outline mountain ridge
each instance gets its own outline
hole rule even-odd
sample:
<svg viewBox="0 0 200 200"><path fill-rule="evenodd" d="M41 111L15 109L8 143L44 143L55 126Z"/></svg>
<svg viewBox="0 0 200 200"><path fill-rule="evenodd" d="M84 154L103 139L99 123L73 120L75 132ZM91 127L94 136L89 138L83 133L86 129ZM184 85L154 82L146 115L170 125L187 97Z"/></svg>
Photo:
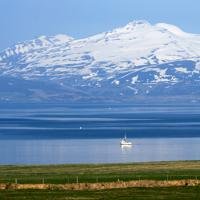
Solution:
<svg viewBox="0 0 200 200"><path fill-rule="evenodd" d="M162 23L158 23L152 26L148 21L141 20L131 22L124 26L113 30L78 40L66 35L46 36L41 36L35 39L17 44L12 47L7 49L0 53L0 82L5 85L0 90L0 100L5 101L53 101L57 102L68 101L74 102L79 101L94 101L133 102L137 99L151 99L155 98L178 99L174 96L187 96L190 101L199 101L200 92L198 88L200 77L200 35L196 34L187 33L173 25Z"/></svg>

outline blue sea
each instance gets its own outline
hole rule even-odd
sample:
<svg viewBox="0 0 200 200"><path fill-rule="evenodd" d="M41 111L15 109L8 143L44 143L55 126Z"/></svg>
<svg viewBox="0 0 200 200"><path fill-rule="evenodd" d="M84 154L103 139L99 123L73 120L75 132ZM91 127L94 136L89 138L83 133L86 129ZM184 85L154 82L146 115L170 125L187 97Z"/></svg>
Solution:
<svg viewBox="0 0 200 200"><path fill-rule="evenodd" d="M30 106L0 106L0 164L52 164L75 163L111 163L134 162L157 161L186 160L200 160L200 106L190 106L184 105L180 106L154 105L156 106L146 105L126 105L122 106L104 105L66 105ZM120 147L120 140L125 134L134 145L131 147Z"/></svg>

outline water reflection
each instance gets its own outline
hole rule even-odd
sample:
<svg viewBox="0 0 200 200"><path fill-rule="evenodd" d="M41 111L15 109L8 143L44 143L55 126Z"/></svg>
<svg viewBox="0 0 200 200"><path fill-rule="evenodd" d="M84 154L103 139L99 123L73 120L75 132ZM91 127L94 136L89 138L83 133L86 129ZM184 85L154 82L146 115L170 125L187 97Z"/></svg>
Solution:
<svg viewBox="0 0 200 200"><path fill-rule="evenodd" d="M130 152L132 149L132 145L121 145L121 149L123 153Z"/></svg>
<svg viewBox="0 0 200 200"><path fill-rule="evenodd" d="M0 140L0 164L45 164L78 163L108 163L131 162L156 161L181 160L200 160L200 146L199 148L200 138L153 138L151 139L134 139L133 146L120 146L120 139L62 139L54 140L50 139L40 140Z"/></svg>

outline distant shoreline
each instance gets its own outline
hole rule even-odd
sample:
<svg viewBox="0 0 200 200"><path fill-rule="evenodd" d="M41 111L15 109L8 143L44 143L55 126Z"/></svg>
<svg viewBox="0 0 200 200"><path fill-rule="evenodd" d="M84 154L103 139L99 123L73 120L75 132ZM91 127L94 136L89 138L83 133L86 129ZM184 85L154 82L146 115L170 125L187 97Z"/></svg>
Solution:
<svg viewBox="0 0 200 200"><path fill-rule="evenodd" d="M131 165L135 166L140 165L153 165L164 166L167 164L173 165L174 164L192 164L196 163L200 165L200 160L182 160L170 161L166 161L162 160L164 161L143 161L139 162L115 163L73 163L53 164L0 164L0 168L3 167L47 167L51 166L54 167L59 166L57 167L67 166L65 167L74 166L81 166L79 167L91 166L89 167L97 166L101 167L102 166L109 166L107 167L119 165L120 166L124 166Z"/></svg>

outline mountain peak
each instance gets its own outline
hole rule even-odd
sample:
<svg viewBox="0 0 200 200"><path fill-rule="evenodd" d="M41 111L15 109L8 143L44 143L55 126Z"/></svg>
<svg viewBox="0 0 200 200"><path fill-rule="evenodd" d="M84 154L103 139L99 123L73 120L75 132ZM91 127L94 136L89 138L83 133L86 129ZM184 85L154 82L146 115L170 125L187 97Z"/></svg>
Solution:
<svg viewBox="0 0 200 200"><path fill-rule="evenodd" d="M151 25L148 21L144 20L134 20L130 22L124 27L129 28L134 28L140 26L150 26Z"/></svg>
<svg viewBox="0 0 200 200"><path fill-rule="evenodd" d="M140 25L149 24L147 25L151 24L146 20L134 20L130 22L127 24L136 25Z"/></svg>
<svg viewBox="0 0 200 200"><path fill-rule="evenodd" d="M65 43L73 40L73 38L67 35L63 34L58 34L54 36L39 36L37 39L46 43L46 42L49 43L47 42L53 43L51 42L56 43Z"/></svg>
<svg viewBox="0 0 200 200"><path fill-rule="evenodd" d="M55 35L54 38L59 41L65 43L63 42L68 42L72 40L73 40L75 39L67 35L63 34L57 34L59 35Z"/></svg>

